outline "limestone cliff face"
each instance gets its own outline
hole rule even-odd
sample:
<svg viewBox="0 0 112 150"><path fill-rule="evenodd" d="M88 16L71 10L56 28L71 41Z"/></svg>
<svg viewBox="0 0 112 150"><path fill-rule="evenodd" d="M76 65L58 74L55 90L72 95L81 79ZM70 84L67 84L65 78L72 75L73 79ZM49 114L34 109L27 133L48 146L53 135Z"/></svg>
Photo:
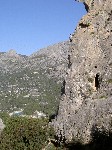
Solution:
<svg viewBox="0 0 112 150"><path fill-rule="evenodd" d="M111 129L112 105L112 0L78 0L84 3L85 7L88 12L80 21L75 32L71 35L70 40L70 47L68 57L68 70L65 79L64 84L65 86L60 104L58 115L55 121L55 129L59 137L64 137L69 141L73 139L79 140L83 143L88 143L91 139L91 134L95 125L100 130L104 129L108 131Z"/></svg>

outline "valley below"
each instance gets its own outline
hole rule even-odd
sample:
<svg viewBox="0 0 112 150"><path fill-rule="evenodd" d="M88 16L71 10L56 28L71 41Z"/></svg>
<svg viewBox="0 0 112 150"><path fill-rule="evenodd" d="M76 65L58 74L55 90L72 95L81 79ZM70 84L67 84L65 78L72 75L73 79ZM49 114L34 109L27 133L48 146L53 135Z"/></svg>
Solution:
<svg viewBox="0 0 112 150"><path fill-rule="evenodd" d="M66 73L67 65L67 52L69 48L69 42L67 41L68 42L64 42L56 44L40 50L36 52L30 56L24 56L16 53L16 51L12 50L9 51L5 53L0 53L0 112L6 112L10 115L28 115L38 117L39 112L45 116L49 116L50 115L55 114L58 109L59 105L59 101L61 94L61 88L64 77Z"/></svg>

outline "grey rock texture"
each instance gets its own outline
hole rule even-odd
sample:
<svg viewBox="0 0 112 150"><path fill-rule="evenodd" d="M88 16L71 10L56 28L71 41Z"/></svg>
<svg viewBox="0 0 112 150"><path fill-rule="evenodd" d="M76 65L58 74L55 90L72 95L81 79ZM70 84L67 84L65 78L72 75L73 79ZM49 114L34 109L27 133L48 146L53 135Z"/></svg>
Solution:
<svg viewBox="0 0 112 150"><path fill-rule="evenodd" d="M85 6L88 12L80 21L77 27L75 32L71 35L70 40L70 46L68 56L68 61L69 63L66 77L65 78L65 86L62 98L60 104L58 115L55 121L54 126L58 136L65 138L69 141L73 139L82 143L87 143L91 141L91 137L92 131L94 126L97 126L99 130L103 129L107 131L111 130L112 104L112 0L83 0Z"/></svg>
<svg viewBox="0 0 112 150"><path fill-rule="evenodd" d="M60 78L64 77L66 73L67 68L68 56L69 45L69 41L64 41L66 42L62 42L49 46L45 48L41 49L35 53L34 53L28 58L32 60L31 61L32 65L30 65L34 68L37 68L37 64L39 69L40 68L47 70L45 69L49 69L50 73L50 74L48 75L53 76ZM40 58L38 61L38 57L40 57Z"/></svg>

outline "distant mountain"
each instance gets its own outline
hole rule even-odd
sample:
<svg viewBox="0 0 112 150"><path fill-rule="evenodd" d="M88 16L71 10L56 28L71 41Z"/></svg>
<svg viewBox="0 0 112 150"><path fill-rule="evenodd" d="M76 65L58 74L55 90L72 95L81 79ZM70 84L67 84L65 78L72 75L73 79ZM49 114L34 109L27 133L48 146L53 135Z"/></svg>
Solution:
<svg viewBox="0 0 112 150"><path fill-rule="evenodd" d="M2 112L6 112L11 113L14 111L18 111L22 110L23 115L24 114L31 115L37 110L37 111L41 111L47 115L48 115L52 114L56 112L59 104L61 89L63 78L65 75L66 69L68 64L67 63L68 52L69 46L69 42L67 41L63 42L47 47L36 52L30 56L26 56L18 54L13 50L11 50L5 53L1 52L0 53L0 111Z"/></svg>

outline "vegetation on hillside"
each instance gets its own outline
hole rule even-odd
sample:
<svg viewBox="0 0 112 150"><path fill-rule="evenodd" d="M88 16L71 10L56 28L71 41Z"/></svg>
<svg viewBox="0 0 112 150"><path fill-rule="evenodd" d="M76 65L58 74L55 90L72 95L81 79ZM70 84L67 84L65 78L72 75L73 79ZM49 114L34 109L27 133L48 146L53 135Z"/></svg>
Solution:
<svg viewBox="0 0 112 150"><path fill-rule="evenodd" d="M39 70L39 71L35 73L33 69L31 70L26 70L28 69L25 70L18 73L14 73L13 75L4 74L3 76L1 73L0 78L0 82L2 86L1 88L0 97L0 109L1 111L10 112L14 112L12 111L23 109L23 113L27 115L32 115L37 109L37 111L41 111L47 115L53 114L56 111L59 104L61 85L60 83L57 83L57 79L55 78L48 78L46 74L44 74L44 71L46 70Z"/></svg>
<svg viewBox="0 0 112 150"><path fill-rule="evenodd" d="M64 42L53 45L43 49L35 53L30 56L25 56L17 54L16 52L12 50L8 52L4 53L0 53L0 107L0 111L2 112L6 112L11 113L15 111L18 111L23 110L23 114L26 115L32 115L36 111L40 111L44 113L48 116L55 113L57 110L58 105L59 107L59 100L61 95L60 93L61 87L61 83L65 74L65 70L67 65L67 53L69 45L68 41Z"/></svg>

